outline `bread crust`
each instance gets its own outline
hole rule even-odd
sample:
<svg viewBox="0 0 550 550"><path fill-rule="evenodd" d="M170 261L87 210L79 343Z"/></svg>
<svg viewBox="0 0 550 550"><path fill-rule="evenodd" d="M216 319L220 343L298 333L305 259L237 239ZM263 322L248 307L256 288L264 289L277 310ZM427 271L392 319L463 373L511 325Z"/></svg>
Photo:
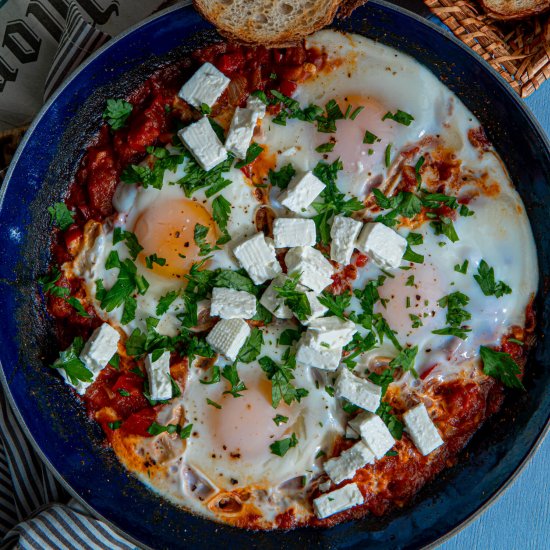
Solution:
<svg viewBox="0 0 550 550"><path fill-rule="evenodd" d="M204 18L216 26L219 33L226 38L234 42L249 46L260 45L270 48L279 47L286 47L294 45L307 36L323 28L332 22L340 5L346 3L350 0L331 0L324 14L317 19L310 25L285 28L281 28L277 35L271 38L267 38L258 33L254 26L254 22L250 20L243 20L241 26L238 30L225 25L222 20L224 9L222 3L217 3L218 10L209 9L205 0L193 0L193 4L197 12ZM367 0L360 0L363 3Z"/></svg>
<svg viewBox="0 0 550 550"><path fill-rule="evenodd" d="M542 0L536 1L536 4L531 7L515 11L514 10L506 11L496 9L491 0L478 0L487 14L494 19L505 20L513 20L522 19L538 15L547 11L550 10L550 0Z"/></svg>

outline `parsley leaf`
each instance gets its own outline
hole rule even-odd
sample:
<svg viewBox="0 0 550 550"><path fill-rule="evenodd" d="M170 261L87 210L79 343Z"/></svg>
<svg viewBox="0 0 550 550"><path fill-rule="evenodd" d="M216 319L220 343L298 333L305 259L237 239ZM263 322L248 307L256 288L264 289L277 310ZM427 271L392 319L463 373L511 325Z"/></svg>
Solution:
<svg viewBox="0 0 550 550"><path fill-rule="evenodd" d="M246 154L245 159L239 161L235 164L235 168L239 169L250 164L262 153L264 149L258 143L252 142L248 148Z"/></svg>
<svg viewBox="0 0 550 550"><path fill-rule="evenodd" d="M344 319L344 313L345 309L349 307L351 302L351 292L347 291L340 295L335 295L327 291L323 291L319 297L318 295L318 301L323 305L328 308L331 313L338 317Z"/></svg>
<svg viewBox="0 0 550 550"><path fill-rule="evenodd" d="M257 294L257 290L252 280L246 275L237 271L233 271L225 269L221 269L213 274L212 286L219 287L229 288L241 291L245 291L253 294Z"/></svg>
<svg viewBox="0 0 550 550"><path fill-rule="evenodd" d="M207 235L209 231L209 228L198 223L194 226L194 239L196 244L199 248L199 256L205 256L209 254L216 249L211 246L206 240Z"/></svg>
<svg viewBox="0 0 550 550"><path fill-rule="evenodd" d="M285 352L283 359L283 363L279 364L266 356L260 358L259 363L262 369L266 374L272 385L272 407L277 408L282 399L289 406L294 400L299 401L308 394L307 390L295 388L291 381L295 378L293 372L296 366L295 356Z"/></svg>
<svg viewBox="0 0 550 550"><path fill-rule="evenodd" d="M59 202L47 208L51 216L51 222L58 227L61 231L65 231L69 226L73 224L74 220L75 214L68 209L65 203Z"/></svg>
<svg viewBox="0 0 550 550"><path fill-rule="evenodd" d="M165 314L168 310L171 304L174 302L178 295L178 291L170 291L165 295L160 298L156 308L156 315L160 317Z"/></svg>
<svg viewBox="0 0 550 550"><path fill-rule="evenodd" d="M458 272L459 273L466 274L467 272L469 263L468 260L466 260L461 264L463 265L457 264L454 267L454 271Z"/></svg>
<svg viewBox="0 0 550 550"><path fill-rule="evenodd" d="M145 258L146 266L147 268L152 269L153 269L153 264L155 263L159 265L159 266L163 266L166 265L166 259L164 258L159 258L156 253L153 253Z"/></svg>
<svg viewBox="0 0 550 550"><path fill-rule="evenodd" d="M274 423L278 426L283 423L284 423L288 422L289 418L285 416L278 414L273 418Z"/></svg>
<svg viewBox="0 0 550 550"><path fill-rule="evenodd" d="M402 438L403 428L403 424L396 416L392 414L392 408L390 404L386 402L382 401L375 413L383 420L394 439L399 440Z"/></svg>
<svg viewBox="0 0 550 550"><path fill-rule="evenodd" d="M512 291L508 285L502 281L495 282L494 268L491 267L482 259L478 267L478 273L474 275L474 278L478 283L482 291L485 296L491 296L493 295L499 298L506 294L510 294Z"/></svg>
<svg viewBox="0 0 550 550"><path fill-rule="evenodd" d="M212 204L213 219L216 222L223 233L224 234L222 238L218 240L218 244L224 244L230 240L231 238L227 231L227 225L231 212L231 206L229 202L226 198L221 195L215 198Z"/></svg>
<svg viewBox="0 0 550 550"><path fill-rule="evenodd" d="M44 293L47 293L55 297L63 297L67 296L70 292L69 288L56 285L55 283L58 282L61 277L61 272L57 267L53 267L49 275L44 275L38 278L38 281L41 286Z"/></svg>
<svg viewBox="0 0 550 550"><path fill-rule="evenodd" d="M133 109L133 105L130 103L122 99L107 99L107 106L103 114L103 117L114 131L115 130L122 128L125 124Z"/></svg>
<svg viewBox="0 0 550 550"><path fill-rule="evenodd" d="M223 394L230 394L236 398L242 396L241 392L247 389L244 383L240 378L237 371L236 363L232 363L234 364L224 366L222 373L222 376L230 382L231 386L230 390L224 391Z"/></svg>
<svg viewBox="0 0 550 550"><path fill-rule="evenodd" d="M276 455L282 457L287 453L290 448L297 446L298 440L294 432L291 436L292 437L279 440L270 445L271 453Z"/></svg>
<svg viewBox="0 0 550 550"><path fill-rule="evenodd" d="M406 372L410 372L415 378L419 378L415 368L415 360L418 350L418 346L413 347L407 348L402 349L398 355L390 362L389 366L392 368L400 368Z"/></svg>
<svg viewBox="0 0 550 550"><path fill-rule="evenodd" d="M467 306L469 302L469 297L458 291L457 291L439 299L437 304L441 307L447 307L446 321L450 326L445 328L432 331L432 333L440 335L451 335L462 339L466 338L467 334L471 329L464 327L463 323L471 319L471 314L461 306Z"/></svg>
<svg viewBox="0 0 550 550"><path fill-rule="evenodd" d="M309 300L305 292L297 290L298 281L298 277L288 277L282 286L275 286L274 288L278 295L283 298L284 302L293 312L299 320L304 321L311 313L311 308Z"/></svg>
<svg viewBox="0 0 550 550"><path fill-rule="evenodd" d="M483 372L487 375L499 380L507 387L526 390L517 375L521 373L521 369L511 356L507 353L497 351L481 345L480 350L480 354L483 365Z"/></svg>
<svg viewBox="0 0 550 550"><path fill-rule="evenodd" d="M72 296L71 296L67 298L67 302L73 307L78 315L85 318L89 318L90 316L85 309L82 304L76 297Z"/></svg>
<svg viewBox="0 0 550 550"><path fill-rule="evenodd" d="M202 169L188 151L185 149L183 154L187 159L187 163L185 167L185 175L172 184L181 186L187 198L190 198L196 190L207 187L213 188L217 191L230 184L231 180L224 178L223 174L229 171L233 163L234 157L229 154L227 159L208 171Z"/></svg>
<svg viewBox="0 0 550 550"><path fill-rule="evenodd" d="M91 382L93 379L93 374L84 364L80 359L79 356L84 346L84 340L80 337L76 337L71 345L66 350L59 353L59 358L50 366L53 368L60 368L64 370L72 385L77 385L79 381L86 382Z"/></svg>
<svg viewBox="0 0 550 550"><path fill-rule="evenodd" d="M316 152L323 153L332 152L335 146L335 142L329 142L320 145L314 149Z"/></svg>
<svg viewBox="0 0 550 550"><path fill-rule="evenodd" d="M274 171L270 168L268 175L271 184L282 189L286 189L288 186L292 178L296 174L295 170L291 164L287 164L282 166L279 171Z"/></svg>
<svg viewBox="0 0 550 550"><path fill-rule="evenodd" d="M210 379L199 379L199 382L202 384L208 385L212 384L217 383L220 381L220 371L219 366L215 365L214 366L212 370L212 374Z"/></svg>
<svg viewBox="0 0 550 550"><path fill-rule="evenodd" d="M217 409L221 409L222 407L221 405L208 398L206 400L207 404L208 404L216 408Z"/></svg>
<svg viewBox="0 0 550 550"><path fill-rule="evenodd" d="M246 340L238 354L237 360L238 362L249 363L255 360L261 352L261 348L264 342L263 335L262 331L256 327L254 327L251 332L250 336Z"/></svg>
<svg viewBox="0 0 550 550"><path fill-rule="evenodd" d="M393 120L398 123L407 126L409 126L414 119L415 118L411 115L401 110L397 110L396 113L392 113L389 111L382 117L382 121L389 119Z"/></svg>
<svg viewBox="0 0 550 550"><path fill-rule="evenodd" d="M289 329L285 329L280 335L278 340L278 344L281 345L291 346L295 341L299 340L301 334L300 330Z"/></svg>
<svg viewBox="0 0 550 550"><path fill-rule="evenodd" d="M135 261L140 252L144 249L139 243L135 234L131 232L124 230L119 227L115 227L113 234L113 245L124 240L130 254L131 258Z"/></svg>

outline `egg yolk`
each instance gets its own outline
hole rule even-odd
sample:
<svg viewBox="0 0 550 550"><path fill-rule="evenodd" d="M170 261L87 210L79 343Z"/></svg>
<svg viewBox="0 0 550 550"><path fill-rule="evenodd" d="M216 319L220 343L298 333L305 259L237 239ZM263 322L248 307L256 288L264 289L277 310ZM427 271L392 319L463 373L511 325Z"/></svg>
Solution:
<svg viewBox="0 0 550 550"><path fill-rule="evenodd" d="M271 383L264 377L246 381L247 390L243 391L241 397L237 398L227 394L220 399L221 411L215 411L222 414L210 414L211 429L216 440L231 453L238 453L243 460L257 460L269 453L269 445L282 437L292 419L289 423L278 426L274 423L273 418L276 414L281 414L291 418L290 408L282 401L276 410L272 408Z"/></svg>
<svg viewBox="0 0 550 550"><path fill-rule="evenodd" d="M360 106L364 108L353 118L341 119L336 122L335 145L332 153L329 157L331 162L337 158L341 159L345 169L349 171L360 171L369 170L378 165L384 163L385 148L393 141L394 129L394 123L390 120L382 120L383 116L388 112L388 108L378 101L372 98L367 98L351 94L342 99L336 99L341 109L344 114L350 104L352 106L351 113ZM365 138L367 130L372 136Z"/></svg>
<svg viewBox="0 0 550 550"><path fill-rule="evenodd" d="M152 262L152 268L155 273L168 278L180 278L188 273L193 263L200 261L206 256L205 251L207 246L214 247L217 237L216 226L210 214L202 205L195 201L186 199L158 201L141 214L137 219L133 230L143 249L138 258L146 265L146 257L156 254L162 264ZM203 247L201 256L201 249L195 239L195 228L199 224L209 230L201 243Z"/></svg>

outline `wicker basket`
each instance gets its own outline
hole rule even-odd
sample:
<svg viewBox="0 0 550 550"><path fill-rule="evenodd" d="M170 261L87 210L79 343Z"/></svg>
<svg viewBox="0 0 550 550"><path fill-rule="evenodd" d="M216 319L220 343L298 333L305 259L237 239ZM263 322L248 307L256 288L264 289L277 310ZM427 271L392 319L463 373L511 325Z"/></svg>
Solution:
<svg viewBox="0 0 550 550"><path fill-rule="evenodd" d="M486 15L476 4L463 0L423 0L429 9L463 42L492 65L522 98L529 96L550 76L550 16L546 14L517 22L504 22L495 20Z"/></svg>

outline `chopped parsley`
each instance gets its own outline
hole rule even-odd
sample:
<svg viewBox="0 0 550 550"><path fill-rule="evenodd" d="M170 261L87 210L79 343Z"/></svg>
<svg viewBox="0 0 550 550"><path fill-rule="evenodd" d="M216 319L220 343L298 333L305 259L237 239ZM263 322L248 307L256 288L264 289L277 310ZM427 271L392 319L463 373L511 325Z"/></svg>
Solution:
<svg viewBox="0 0 550 550"><path fill-rule="evenodd" d="M441 307L447 307L446 321L449 326L445 328L432 331L434 334L443 335L449 335L464 339L467 337L467 333L472 330L464 326L464 322L471 320L471 314L462 307L467 306L469 302L469 297L458 291L457 291L439 299L437 304Z"/></svg>
<svg viewBox="0 0 550 550"><path fill-rule="evenodd" d="M201 379L198 381L202 384L209 385L217 383L220 381L220 371L219 366L215 365L214 366L212 370L212 374L210 379Z"/></svg>
<svg viewBox="0 0 550 550"><path fill-rule="evenodd" d="M320 161L313 170L313 174L325 184L325 189L321 192L320 197L324 202L314 202L312 205L317 213L313 218L317 228L318 240L324 244L329 244L330 238L331 218L337 214L349 215L353 212L364 208L363 203L354 197L349 199L339 190L336 184L337 176L338 172L343 169L343 164L339 158L330 164Z"/></svg>
<svg viewBox="0 0 550 550"><path fill-rule="evenodd" d="M318 295L318 301L323 305L328 308L329 311L336 316L343 319L345 318L344 313L346 309L350 306L352 296L351 292L347 291L339 295L335 295L327 291L323 291L319 297Z"/></svg>
<svg viewBox="0 0 550 550"><path fill-rule="evenodd" d="M239 161L235 164L235 168L239 169L251 164L264 150L258 143L252 142L248 148L246 154L245 159Z"/></svg>
<svg viewBox="0 0 550 550"><path fill-rule="evenodd" d="M290 448L297 446L298 440L295 434L296 433L292 433L291 437L279 440L270 445L271 453L276 455L282 457L287 453Z"/></svg>
<svg viewBox="0 0 550 550"><path fill-rule="evenodd" d="M261 351L261 348L264 342L262 331L256 327L254 327L239 352L237 359L238 362L249 363L255 360L259 355Z"/></svg>
<svg viewBox="0 0 550 550"><path fill-rule="evenodd" d="M80 337L76 337L70 346L66 350L59 353L59 357L51 366L52 368L63 369L71 383L76 386L80 382L92 382L93 378L92 372L87 368L79 357L80 354L84 346L84 340Z"/></svg>
<svg viewBox="0 0 550 550"><path fill-rule="evenodd" d="M461 264L456 264L454 267L454 271L455 271L462 274L466 274L468 269L469 264L468 260L466 260Z"/></svg>
<svg viewBox="0 0 550 550"><path fill-rule="evenodd" d="M130 254L131 258L135 261L140 252L144 249L139 243L135 234L131 232L124 230L119 227L115 227L113 234L113 245L119 243L117 242L125 241L127 247Z"/></svg>
<svg viewBox="0 0 550 550"><path fill-rule="evenodd" d="M212 208L213 218L224 235L217 241L218 245L224 244L230 241L231 237L227 231L227 225L231 212L231 206L228 200L221 195L215 198L212 204Z"/></svg>
<svg viewBox="0 0 550 550"><path fill-rule="evenodd" d="M180 425L174 424L162 425L154 421L147 430L148 433L154 436L164 433L172 434L177 433L181 439L185 439L189 437L191 433L193 424L186 425L183 429Z"/></svg>
<svg viewBox="0 0 550 550"><path fill-rule="evenodd" d="M74 220L75 214L69 210L65 203L57 202L52 206L48 207L48 211L51 217L51 222L62 231L65 231L69 226L73 224Z"/></svg>
<svg viewBox="0 0 550 550"><path fill-rule="evenodd" d="M199 256L206 256L218 247L212 247L206 240L207 235L209 231L209 228L198 223L194 227L194 237L195 243L199 248Z"/></svg>
<svg viewBox="0 0 550 550"><path fill-rule="evenodd" d="M265 355L259 359L259 363L262 369L272 384L272 407L277 408L282 399L288 406L295 400L299 402L304 397L308 395L308 391L302 388L295 388L292 382L295 378L293 372L296 366L296 360L294 355L292 355L287 351L283 356L283 362L279 364Z"/></svg>
<svg viewBox="0 0 550 550"><path fill-rule="evenodd" d="M241 392L247 389L244 383L240 378L237 370L236 363L232 363L234 364L224 366L222 373L222 377L229 381L231 385L230 390L224 391L223 394L230 394L236 398L242 396Z"/></svg>
<svg viewBox="0 0 550 550"><path fill-rule="evenodd" d="M385 119L390 119L403 125L409 126L414 119L414 117L408 113L400 110L397 110L394 114L389 111L382 117L382 121L387 120Z"/></svg>
<svg viewBox="0 0 550 550"><path fill-rule="evenodd" d="M415 359L418 352L418 346L408 348L403 348L397 356L390 362L389 366L393 369L397 368L401 368L405 372L410 372L415 378L419 378L415 368Z"/></svg>
<svg viewBox="0 0 550 550"><path fill-rule="evenodd" d="M316 150L314 151L321 153L325 153L332 152L335 146L335 142L330 142L320 145L314 149Z"/></svg>
<svg viewBox="0 0 550 550"><path fill-rule="evenodd" d="M311 308L309 300L305 292L297 290L298 282L298 277L288 277L282 286L275 286L275 290L279 297L283 298L284 302L293 312L299 320L304 321L311 313Z"/></svg>
<svg viewBox="0 0 550 550"><path fill-rule="evenodd" d="M480 346L480 354L483 365L483 372L487 375L499 380L507 387L526 390L518 376L522 372L519 366L509 354L504 352L500 352L484 346Z"/></svg>
<svg viewBox="0 0 550 550"><path fill-rule="evenodd" d="M510 294L512 291L508 285L502 281L496 281L495 279L494 268L491 267L482 259L478 267L478 272L473 276L479 285L482 291L485 296L493 296L499 298L506 294Z"/></svg>
<svg viewBox="0 0 550 550"><path fill-rule="evenodd" d="M107 100L107 105L102 117L106 119L107 123L114 131L125 126L127 120L133 109L133 105L130 103L122 99L111 99L113 98Z"/></svg>
<svg viewBox="0 0 550 550"><path fill-rule="evenodd" d="M270 182L273 186L278 187L281 189L286 189L288 186L292 178L296 173L296 171L290 163L281 167L279 171L274 171L270 168L268 175Z"/></svg>
<svg viewBox="0 0 550 550"><path fill-rule="evenodd" d="M414 167L415 173L415 177L417 184L417 189L420 189L420 187L422 183L422 179L420 171L425 161L425 160L424 156L420 156Z"/></svg>
<svg viewBox="0 0 550 550"><path fill-rule="evenodd" d="M156 308L156 315L160 317L165 314L168 310L171 304L174 302L178 295L178 291L169 291L168 293L160 298Z"/></svg>
<svg viewBox="0 0 550 550"><path fill-rule="evenodd" d="M283 423L287 423L289 419L288 417L278 414L273 418L274 423L278 426Z"/></svg>
<svg viewBox="0 0 550 550"><path fill-rule="evenodd" d="M119 420L116 421L108 423L108 427L112 430L116 430L119 429L122 424L123 423Z"/></svg>
<svg viewBox="0 0 550 550"><path fill-rule="evenodd" d="M363 143L366 144L373 144L377 141L380 141L380 138L379 138L374 134L367 130L366 129L363 139Z"/></svg>
<svg viewBox="0 0 550 550"><path fill-rule="evenodd" d="M221 409L222 407L221 405L208 398L206 400L207 404L208 404L216 408L217 409Z"/></svg>
<svg viewBox="0 0 550 550"><path fill-rule="evenodd" d="M152 269L153 269L153 264L158 264L156 265L162 266L166 265L166 260L165 258L161 258L155 253L153 253L145 258L146 266L147 268Z"/></svg>
<svg viewBox="0 0 550 550"><path fill-rule="evenodd" d="M386 168L389 168L391 164L391 151L392 145L391 143L386 146L384 155L385 163Z"/></svg>

